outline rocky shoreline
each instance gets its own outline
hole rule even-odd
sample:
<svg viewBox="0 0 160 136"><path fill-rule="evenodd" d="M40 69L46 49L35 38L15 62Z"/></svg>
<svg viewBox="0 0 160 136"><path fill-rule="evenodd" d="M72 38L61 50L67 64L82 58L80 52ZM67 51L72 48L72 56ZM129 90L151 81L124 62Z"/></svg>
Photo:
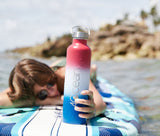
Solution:
<svg viewBox="0 0 160 136"><path fill-rule="evenodd" d="M90 37L88 40L88 44L90 47L92 51L92 60L104 60L113 59L118 60L142 58L160 58L160 32L153 33L149 33L146 26L145 25L137 24L138 23L131 24L127 24L123 23L118 25L114 25L108 24L102 27L98 30L97 31L93 30L92 29ZM49 37L44 43L30 47L18 48L11 51L11 52L24 54L25 53L29 54L33 56L40 57L49 58L53 56L58 56L56 57L64 56L66 55L66 51L68 46L72 43L72 38L70 34L66 34L61 37L59 37L55 40L51 40Z"/></svg>

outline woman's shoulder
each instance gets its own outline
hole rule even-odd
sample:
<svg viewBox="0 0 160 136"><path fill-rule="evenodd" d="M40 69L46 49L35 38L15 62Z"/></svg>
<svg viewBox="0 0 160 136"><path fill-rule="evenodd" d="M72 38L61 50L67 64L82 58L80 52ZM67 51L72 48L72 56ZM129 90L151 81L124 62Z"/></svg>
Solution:
<svg viewBox="0 0 160 136"><path fill-rule="evenodd" d="M0 95L9 93L11 90L12 89L8 88L6 89L1 92L0 91Z"/></svg>
<svg viewBox="0 0 160 136"><path fill-rule="evenodd" d="M65 78L65 67L59 67L55 72L57 76L61 78Z"/></svg>
<svg viewBox="0 0 160 136"><path fill-rule="evenodd" d="M50 66L53 71L57 71L59 69L63 67L65 67L66 63L66 58L60 58L62 59L58 59L51 64Z"/></svg>
<svg viewBox="0 0 160 136"><path fill-rule="evenodd" d="M52 67L57 66L62 67L66 65L66 58L61 58L59 59L58 59L51 64L50 67Z"/></svg>
<svg viewBox="0 0 160 136"><path fill-rule="evenodd" d="M0 93L0 107L9 107L13 105L13 104L10 99L9 100L8 94L10 90L8 87L7 89L6 89Z"/></svg>

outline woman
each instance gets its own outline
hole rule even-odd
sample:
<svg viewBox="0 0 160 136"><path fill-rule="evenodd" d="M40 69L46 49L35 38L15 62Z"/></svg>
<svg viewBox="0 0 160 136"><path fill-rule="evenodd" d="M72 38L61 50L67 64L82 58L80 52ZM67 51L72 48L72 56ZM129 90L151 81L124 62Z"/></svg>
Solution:
<svg viewBox="0 0 160 136"><path fill-rule="evenodd" d="M58 66L55 63L50 67L45 64L40 62L33 59L24 59L17 63L17 64L13 69L10 74L9 81L9 88L4 91L0 94L0 106L3 107L22 107L26 106L45 105L62 105L63 103L63 93L65 73L65 67L63 66ZM78 115L82 118L91 118L94 116L98 115L104 111L106 107L106 105L103 101L100 94L99 93L91 81L90 80L89 90L83 90L81 94L84 95L88 95L90 99L88 100L80 99L76 99L75 102L81 104L87 105L89 107L79 107L75 106L75 110L84 112L86 114L80 114Z"/></svg>

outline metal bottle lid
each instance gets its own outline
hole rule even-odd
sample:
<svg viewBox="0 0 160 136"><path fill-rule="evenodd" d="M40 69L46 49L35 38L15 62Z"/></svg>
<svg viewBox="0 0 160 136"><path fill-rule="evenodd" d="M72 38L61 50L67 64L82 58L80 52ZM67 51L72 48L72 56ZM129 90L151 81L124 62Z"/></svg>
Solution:
<svg viewBox="0 0 160 136"><path fill-rule="evenodd" d="M88 28L80 26L74 26L73 28L72 26L71 34L72 32L72 37L76 39L88 39L90 34L90 32Z"/></svg>

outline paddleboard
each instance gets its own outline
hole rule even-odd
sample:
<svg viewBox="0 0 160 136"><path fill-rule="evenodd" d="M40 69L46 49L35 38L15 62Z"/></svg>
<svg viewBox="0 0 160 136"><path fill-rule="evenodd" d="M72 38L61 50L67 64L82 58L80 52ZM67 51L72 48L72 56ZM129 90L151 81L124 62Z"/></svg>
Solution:
<svg viewBox="0 0 160 136"><path fill-rule="evenodd" d="M137 136L140 130L139 116L136 111L133 101L123 93L117 88L106 80L102 78L98 77L98 81L96 87L107 105L106 111L102 114L87 121L86 125L76 125L63 123L62 114L62 106L41 106L29 108L28 107L24 108L18 108L0 109L0 135L5 136Z"/></svg>

